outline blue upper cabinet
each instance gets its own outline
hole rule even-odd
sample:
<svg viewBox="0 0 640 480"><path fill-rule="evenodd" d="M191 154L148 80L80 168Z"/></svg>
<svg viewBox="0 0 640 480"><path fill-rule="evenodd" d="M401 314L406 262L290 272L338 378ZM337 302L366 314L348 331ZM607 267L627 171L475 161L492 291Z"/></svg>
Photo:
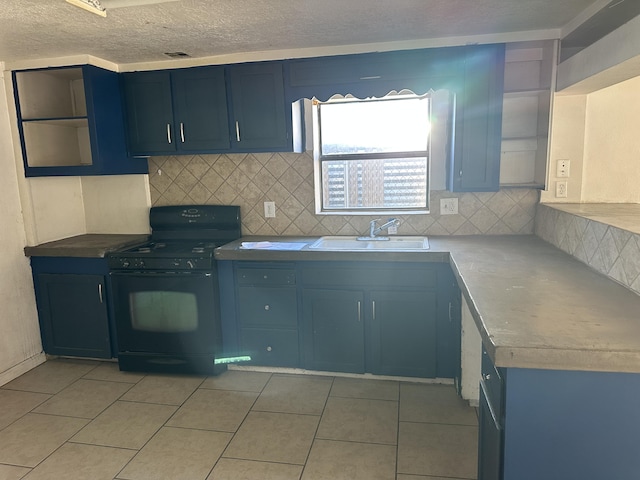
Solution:
<svg viewBox="0 0 640 480"><path fill-rule="evenodd" d="M230 148L224 67L203 67L189 69L128 73L123 74L123 79L129 149L131 154L137 156L184 153L192 153L226 149Z"/></svg>
<svg viewBox="0 0 640 480"><path fill-rule="evenodd" d="M448 190L463 192L475 192L498 191L500 180L500 166L505 48L503 44L467 47L464 62L464 74L460 89L457 93L456 103L454 148L455 152L453 159L449 166L448 179Z"/></svg>
<svg viewBox="0 0 640 480"><path fill-rule="evenodd" d="M71 176L148 173L147 161L128 158L125 141L123 115L118 74L90 65L67 67L13 71L13 83L21 144L26 176Z"/></svg>
<svg viewBox="0 0 640 480"><path fill-rule="evenodd" d="M285 105L283 70L281 62L262 63L233 65L229 67L232 105L232 123L234 131L233 146L238 151L292 151L292 138L289 133L291 129L291 108L287 109Z"/></svg>
<svg viewBox="0 0 640 480"><path fill-rule="evenodd" d="M129 149L130 155L141 156L198 153L249 152L254 151L288 151L292 150L290 110L285 107L282 62L262 63L143 72L124 73L123 79Z"/></svg>

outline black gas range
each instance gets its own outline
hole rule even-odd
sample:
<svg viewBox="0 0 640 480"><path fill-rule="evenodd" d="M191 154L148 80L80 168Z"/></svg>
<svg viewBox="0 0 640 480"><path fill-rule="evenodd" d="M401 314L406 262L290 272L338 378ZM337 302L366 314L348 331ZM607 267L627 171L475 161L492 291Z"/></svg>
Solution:
<svg viewBox="0 0 640 480"><path fill-rule="evenodd" d="M154 372L216 374L226 367L215 362L222 350L221 326L219 306L219 289L214 252L215 248L241 237L240 209L236 206L192 205L153 207L150 212L151 237L149 242L110 255L108 260L114 301L114 312L118 345L118 362L121 370Z"/></svg>

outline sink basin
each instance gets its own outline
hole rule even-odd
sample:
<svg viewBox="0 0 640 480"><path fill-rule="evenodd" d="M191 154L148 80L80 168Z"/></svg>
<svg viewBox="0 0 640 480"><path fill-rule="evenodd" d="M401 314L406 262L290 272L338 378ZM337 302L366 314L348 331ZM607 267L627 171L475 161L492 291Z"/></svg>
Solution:
<svg viewBox="0 0 640 480"><path fill-rule="evenodd" d="M356 236L323 236L308 247L311 249L337 251L420 251L429 249L428 237L418 236L390 236L388 240L358 240Z"/></svg>

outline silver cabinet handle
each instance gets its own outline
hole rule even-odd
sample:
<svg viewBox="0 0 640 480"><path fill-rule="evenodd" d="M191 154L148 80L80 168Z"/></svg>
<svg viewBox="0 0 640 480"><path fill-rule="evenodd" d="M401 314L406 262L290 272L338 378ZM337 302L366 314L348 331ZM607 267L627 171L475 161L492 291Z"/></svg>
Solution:
<svg viewBox="0 0 640 480"><path fill-rule="evenodd" d="M236 132L236 138L239 143L240 141L240 137L239 122L237 121L235 122Z"/></svg>
<svg viewBox="0 0 640 480"><path fill-rule="evenodd" d="M484 380L489 381L491 378L491 374L485 374L483 375L484 379Z"/></svg>
<svg viewBox="0 0 640 480"><path fill-rule="evenodd" d="M357 304L358 322L361 322L361 301L358 301Z"/></svg>
<svg viewBox="0 0 640 480"><path fill-rule="evenodd" d="M168 122L167 124L167 135L168 143L170 144L172 143L171 132L170 124Z"/></svg>
<svg viewBox="0 0 640 480"><path fill-rule="evenodd" d="M267 346L266 349L267 352L271 352L272 351L272 347L271 346Z"/></svg>
<svg viewBox="0 0 640 480"><path fill-rule="evenodd" d="M264 308L266 311L270 310L270 307L267 303L264 307Z"/></svg>
<svg viewBox="0 0 640 480"><path fill-rule="evenodd" d="M184 130L184 126L182 122L180 122L180 130L181 142L184 143L185 141Z"/></svg>
<svg viewBox="0 0 640 480"><path fill-rule="evenodd" d="M376 305L375 301L372 301L372 317L374 321L376 317Z"/></svg>
<svg viewBox="0 0 640 480"><path fill-rule="evenodd" d="M98 286L99 299L101 304L103 303L103 288L101 283L99 283Z"/></svg>

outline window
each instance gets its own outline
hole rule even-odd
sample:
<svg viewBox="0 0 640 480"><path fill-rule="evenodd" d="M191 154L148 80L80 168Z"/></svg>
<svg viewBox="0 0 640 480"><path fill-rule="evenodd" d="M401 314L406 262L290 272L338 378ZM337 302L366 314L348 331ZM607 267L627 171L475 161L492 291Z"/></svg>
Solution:
<svg viewBox="0 0 640 480"><path fill-rule="evenodd" d="M358 100L349 98L333 99L326 102L314 101L314 148L316 183L316 212L326 214L427 213L429 208L429 169L430 97L404 94L377 99Z"/></svg>

